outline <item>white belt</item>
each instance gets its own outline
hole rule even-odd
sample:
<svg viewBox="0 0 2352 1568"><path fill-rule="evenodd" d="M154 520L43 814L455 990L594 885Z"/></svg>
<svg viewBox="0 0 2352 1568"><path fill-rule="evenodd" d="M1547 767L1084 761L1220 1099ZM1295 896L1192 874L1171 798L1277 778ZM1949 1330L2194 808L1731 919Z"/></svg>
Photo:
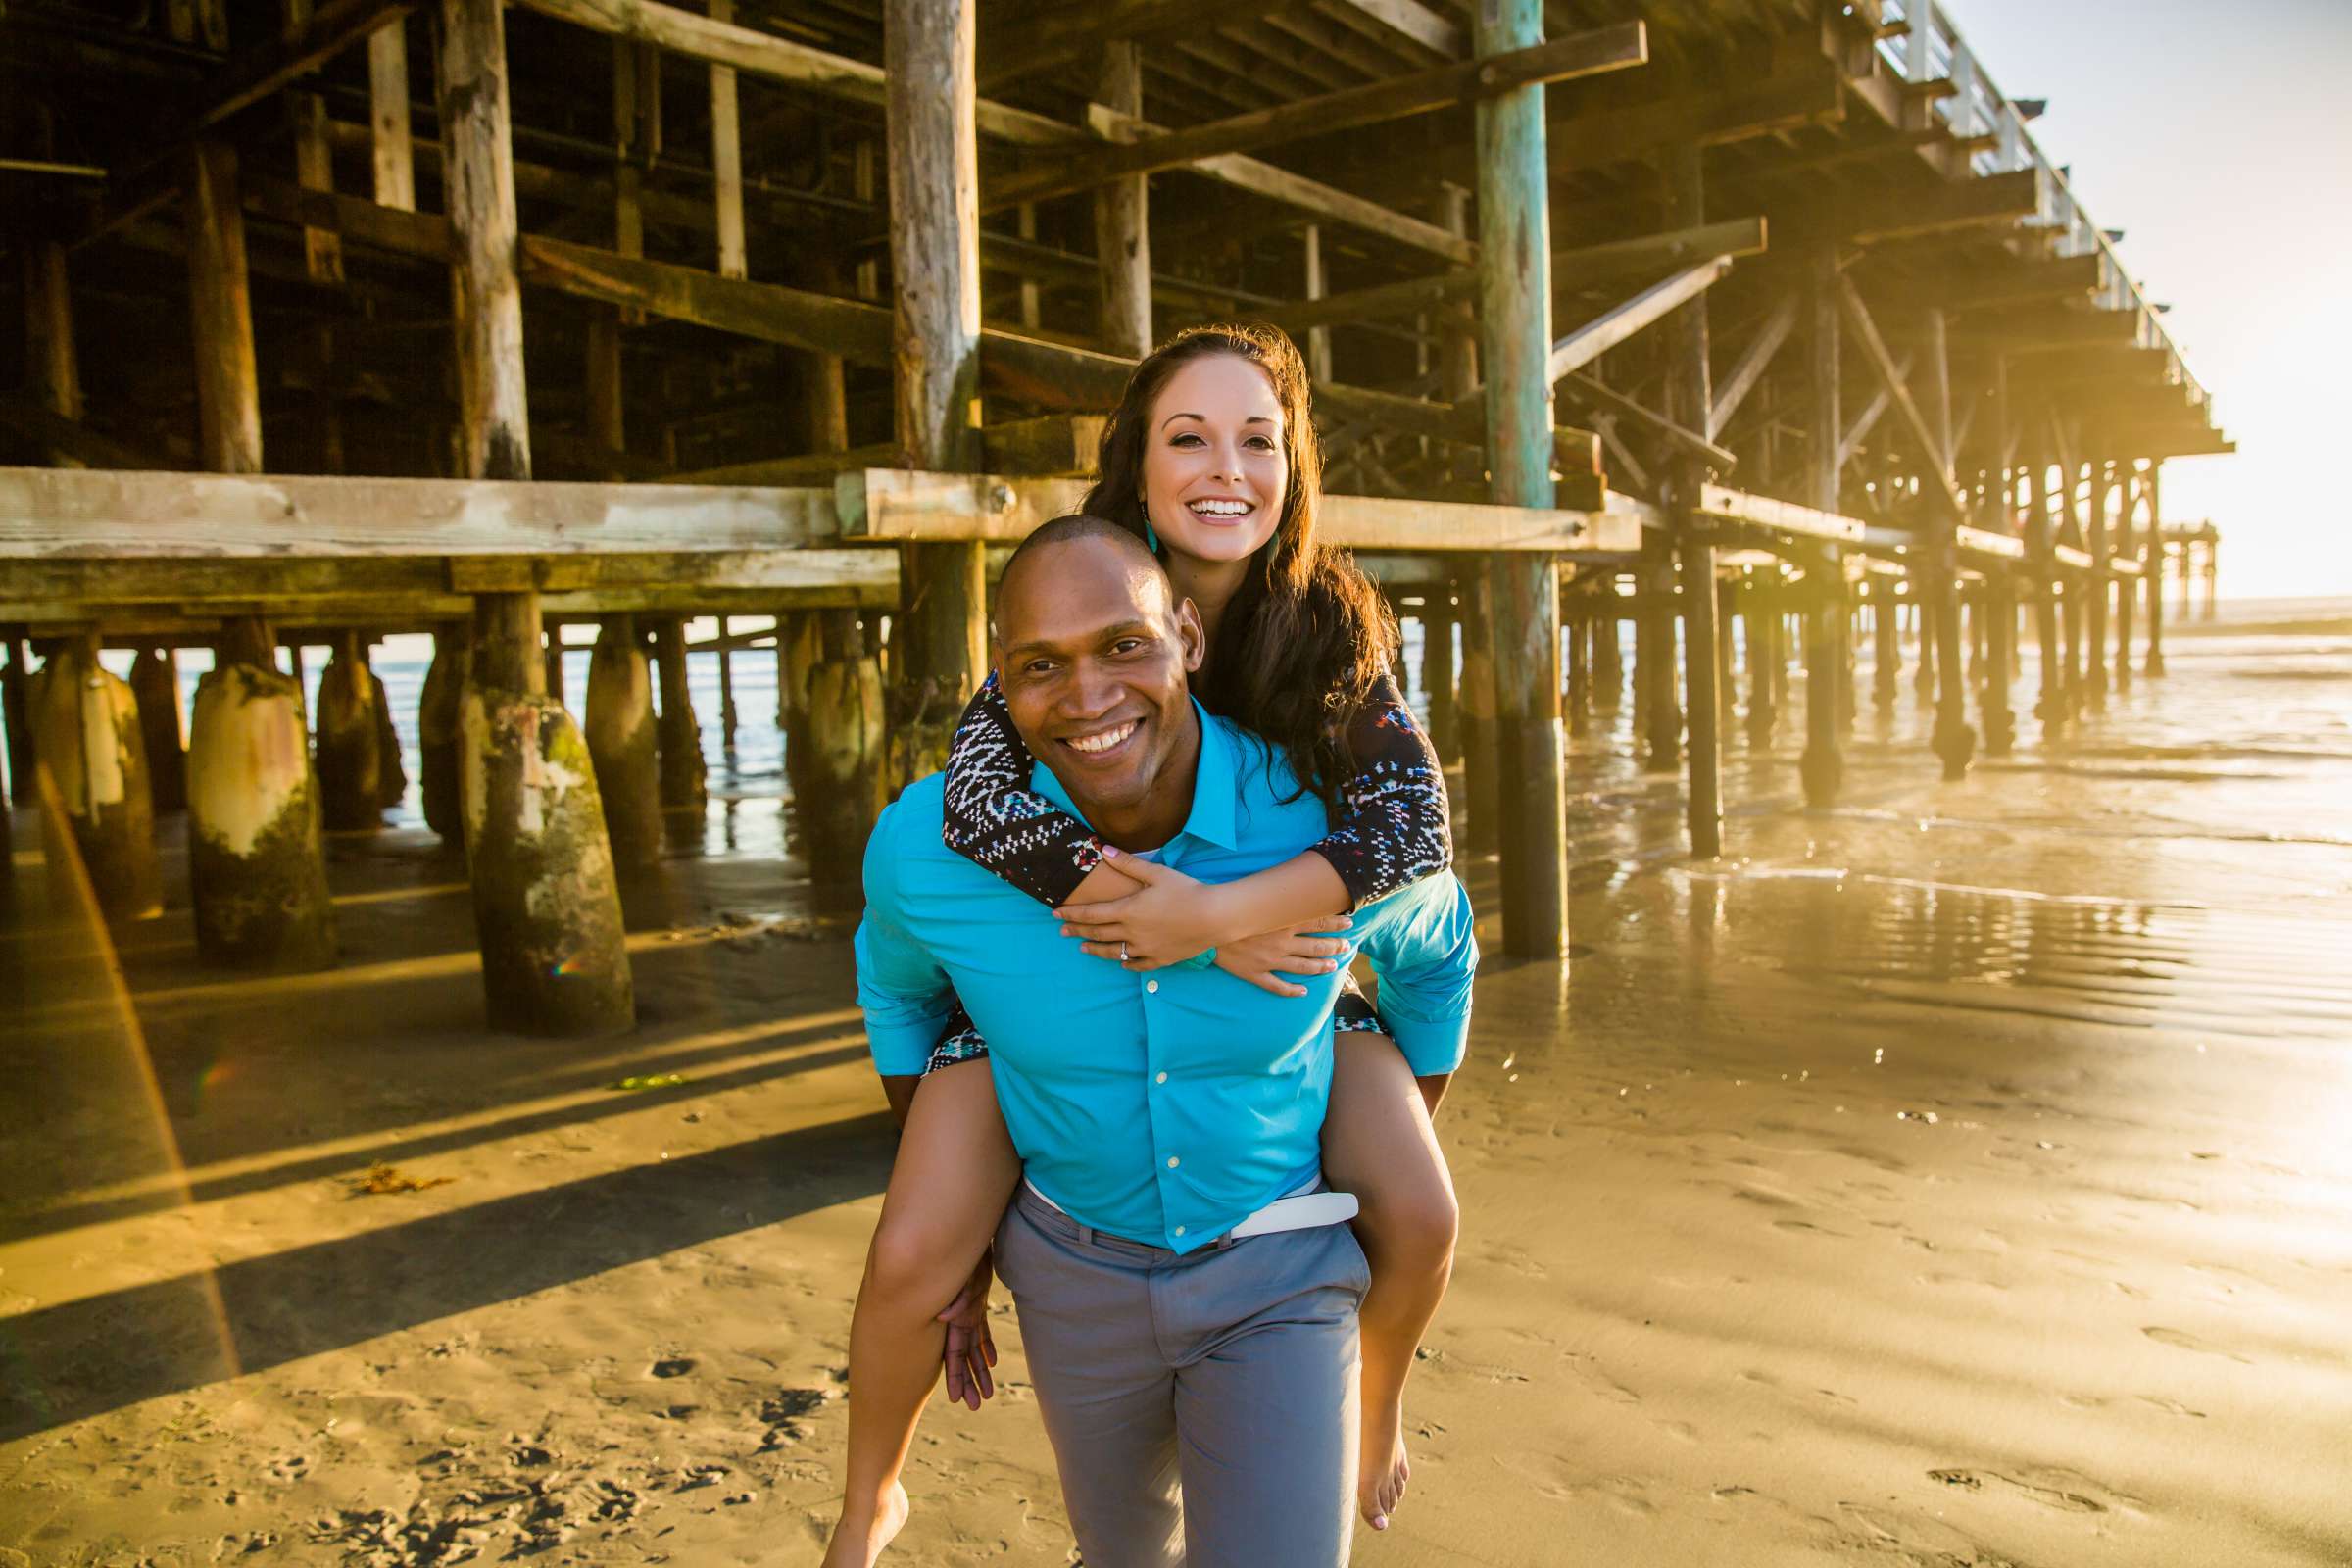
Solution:
<svg viewBox="0 0 2352 1568"><path fill-rule="evenodd" d="M1360 1207L1353 1194L1329 1191L1304 1191L1269 1202L1236 1224L1226 1235L1235 1239L1344 1223L1354 1219ZM1028 1191L1058 1213L1068 1212L1024 1178L1023 1183Z"/></svg>

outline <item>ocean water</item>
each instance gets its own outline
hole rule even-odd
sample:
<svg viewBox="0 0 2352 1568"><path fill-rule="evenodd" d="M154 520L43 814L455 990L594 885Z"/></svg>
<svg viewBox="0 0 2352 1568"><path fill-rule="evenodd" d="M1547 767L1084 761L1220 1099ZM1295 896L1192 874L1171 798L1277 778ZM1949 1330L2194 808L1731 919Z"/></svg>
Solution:
<svg viewBox="0 0 2352 1568"><path fill-rule="evenodd" d="M2270 784L2260 817L2241 826L2249 838L2352 844L2352 822L2341 803L2352 798L2352 598L2225 601L2216 619L2168 619L2166 679L2138 676L2095 712L2053 732L2032 716L2040 674L2029 621L2012 695L2017 754L2003 762L1979 758L1979 772L2037 771L2081 781L2077 808L2090 831L2125 784L2259 778ZM795 851L772 650L751 649L730 656L737 723L731 738L723 727L718 653L691 652L688 676L709 772L710 802L700 837L672 832L672 853L783 859ZM1621 635L1627 683L1613 707L1601 700L1566 749L1572 859L1587 878L1655 862L1682 853L1682 772L1646 769L1636 742L1630 625ZM1873 640L1857 638L1859 710L1847 741L1843 812L1863 811L1936 775L1927 748L1935 713L1913 693L1916 650L1906 638L1899 699L1888 709L1872 704ZM1724 794L1736 843L1741 822L1803 812L1797 760L1803 747L1805 685L1801 663L1794 662L1773 743L1751 746L1742 719L1750 686L1747 660L1734 623L1734 671L1725 729ZM386 821L396 826L422 826L416 712L431 651L425 638L403 636L379 646L372 665L385 684L412 785ZM1427 694L1419 684L1423 627L1413 620L1403 627L1407 701L1426 721ZM586 690L588 648L574 643L564 656L564 693L575 713ZM211 660L200 647L181 653L183 704ZM326 649L306 649L306 695L314 704ZM737 635L760 629L758 617L733 617ZM131 656L110 652L108 665L126 674ZM689 640L713 634L715 621L692 623ZM1978 690L1971 681L1970 722L1981 724Z"/></svg>

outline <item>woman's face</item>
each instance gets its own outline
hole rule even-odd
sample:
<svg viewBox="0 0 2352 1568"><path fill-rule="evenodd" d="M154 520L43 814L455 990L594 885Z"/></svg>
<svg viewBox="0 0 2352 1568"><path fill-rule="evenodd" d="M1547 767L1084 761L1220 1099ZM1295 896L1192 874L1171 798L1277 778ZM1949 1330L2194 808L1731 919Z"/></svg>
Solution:
<svg viewBox="0 0 2352 1568"><path fill-rule="evenodd" d="M1211 563L1245 560L1268 541L1280 524L1289 475L1283 412L1271 380L1252 361L1219 352L1190 361L1180 368L1161 390L1150 414L1143 467L1146 509L1153 528L1168 550Z"/></svg>

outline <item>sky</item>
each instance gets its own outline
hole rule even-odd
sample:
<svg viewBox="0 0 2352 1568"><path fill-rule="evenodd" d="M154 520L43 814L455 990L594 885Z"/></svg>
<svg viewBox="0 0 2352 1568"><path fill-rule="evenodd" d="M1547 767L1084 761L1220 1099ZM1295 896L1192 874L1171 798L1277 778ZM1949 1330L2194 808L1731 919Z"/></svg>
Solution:
<svg viewBox="0 0 2352 1568"><path fill-rule="evenodd" d="M2049 111L2027 128L2054 165L2072 165L2071 188L2096 223L2127 231L2117 253L2150 300L2172 305L2163 321L2238 450L2233 456L2173 459L2162 469L2165 521L2213 520L2222 531L2220 589L2226 598L2352 596L2352 487L2326 470L2352 439L2340 421L2352 379L2352 4L2344 0L2141 0L2127 7L2053 0L1943 0L1944 11L2000 90L2015 98L2047 97Z"/></svg>

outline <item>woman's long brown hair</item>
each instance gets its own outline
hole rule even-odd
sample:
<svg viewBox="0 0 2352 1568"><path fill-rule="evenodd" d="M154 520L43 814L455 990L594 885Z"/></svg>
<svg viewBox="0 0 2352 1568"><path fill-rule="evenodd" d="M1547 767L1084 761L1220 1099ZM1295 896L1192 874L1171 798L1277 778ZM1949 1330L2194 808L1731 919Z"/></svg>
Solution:
<svg viewBox="0 0 2352 1568"><path fill-rule="evenodd" d="M1308 377L1303 358L1286 333L1265 324L1223 324L1183 330L1140 363L1104 431L1096 481L1080 509L1149 538L1143 476L1152 409L1180 367L1210 355L1227 354L1252 362L1269 377L1281 407L1289 477L1276 530L1250 560L1250 568L1225 613L1197 692L1205 706L1284 749L1298 777L1336 811L1340 787L1357 770L1348 731L1389 671L1399 634L1386 603L1348 553L1323 547L1316 538L1323 463L1310 413Z"/></svg>

